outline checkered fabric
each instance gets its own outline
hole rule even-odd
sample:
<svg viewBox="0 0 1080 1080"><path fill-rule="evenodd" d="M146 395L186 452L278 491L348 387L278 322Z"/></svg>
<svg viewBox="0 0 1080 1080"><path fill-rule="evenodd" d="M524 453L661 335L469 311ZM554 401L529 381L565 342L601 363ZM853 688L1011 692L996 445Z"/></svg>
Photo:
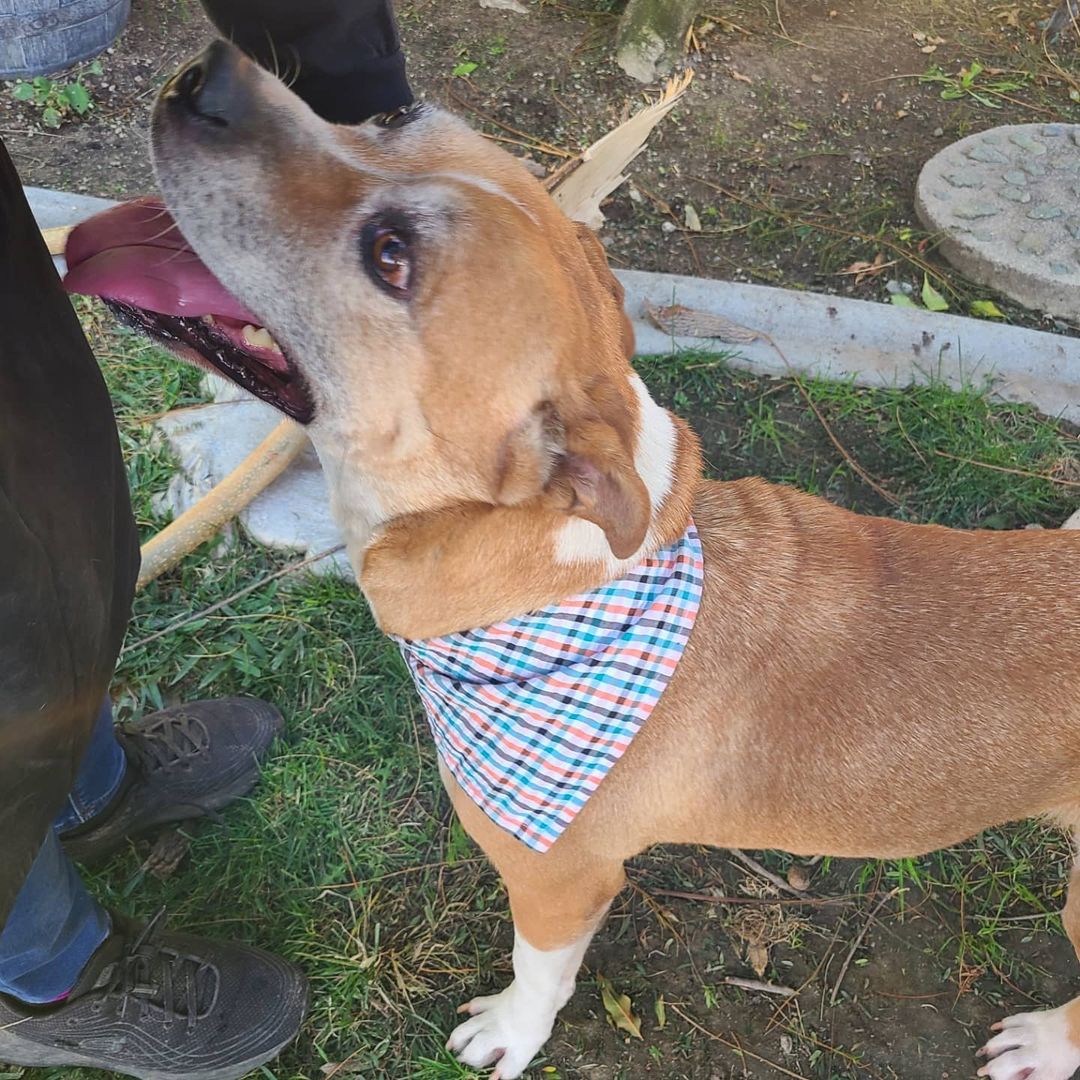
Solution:
<svg viewBox="0 0 1080 1080"><path fill-rule="evenodd" d="M683 653L700 604L703 564L700 541L692 522L680 540L645 560L626 575L595 590L493 626L420 641L397 639L420 693L440 756L460 786L494 822L540 853L548 849L577 814L631 742L661 696Z"/></svg>

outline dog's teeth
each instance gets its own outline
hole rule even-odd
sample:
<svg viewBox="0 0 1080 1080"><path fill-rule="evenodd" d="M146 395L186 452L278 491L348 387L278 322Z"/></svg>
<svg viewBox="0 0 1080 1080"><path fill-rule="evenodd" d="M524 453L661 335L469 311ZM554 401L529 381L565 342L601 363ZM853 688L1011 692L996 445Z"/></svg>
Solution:
<svg viewBox="0 0 1080 1080"><path fill-rule="evenodd" d="M269 349L280 354L281 349L266 329L248 324L242 328L242 338L247 345L253 348Z"/></svg>
<svg viewBox="0 0 1080 1080"><path fill-rule="evenodd" d="M213 316L209 314L205 314L200 317L200 321L209 326L213 325L215 320Z"/></svg>

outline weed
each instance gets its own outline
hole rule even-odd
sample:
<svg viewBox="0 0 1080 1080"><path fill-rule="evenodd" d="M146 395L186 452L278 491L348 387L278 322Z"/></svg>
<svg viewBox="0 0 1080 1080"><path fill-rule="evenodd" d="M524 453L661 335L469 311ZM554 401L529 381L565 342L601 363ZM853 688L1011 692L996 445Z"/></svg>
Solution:
<svg viewBox="0 0 1080 1080"><path fill-rule="evenodd" d="M1025 72L1011 72L1007 78L985 78L983 74L992 76L1006 74L997 69L986 69L978 60L973 60L970 65L960 68L955 75L948 75L936 64L918 78L921 84L941 85L940 97L944 100L951 101L969 98L988 108L999 110L1002 106L999 98L1023 88L1030 79Z"/></svg>
<svg viewBox="0 0 1080 1080"><path fill-rule="evenodd" d="M59 128L64 120L72 116L83 117L94 108L92 94L83 81L85 75L80 73L73 81L61 82L45 76L37 76L30 81L18 80L11 89L11 95L16 101L28 103L39 109L42 125L54 129ZM86 69L85 76L100 76L103 70L99 61L93 61Z"/></svg>

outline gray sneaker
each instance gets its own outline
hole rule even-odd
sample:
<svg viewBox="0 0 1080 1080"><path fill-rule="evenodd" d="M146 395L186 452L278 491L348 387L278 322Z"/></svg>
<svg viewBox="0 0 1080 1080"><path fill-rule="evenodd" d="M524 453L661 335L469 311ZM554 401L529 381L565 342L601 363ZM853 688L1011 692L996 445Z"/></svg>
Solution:
<svg viewBox="0 0 1080 1080"><path fill-rule="evenodd" d="M146 928L114 914L112 934L97 951L72 994L60 1005L28 1008L0 994L0 1062L31 1067L74 1066L107 1070L146 1080L236 1080L276 1056L296 1036L307 1008L307 983L301 972L289 963L253 947L164 931L151 924Z"/></svg>
<svg viewBox="0 0 1080 1080"><path fill-rule="evenodd" d="M110 806L90 821L60 835L65 852L75 860L86 864L109 856L134 837L161 826L211 815L252 789L259 777L261 764L284 725L280 712L266 702L249 698L230 698L189 703L159 711L116 729L127 758L128 770L124 785Z"/></svg>

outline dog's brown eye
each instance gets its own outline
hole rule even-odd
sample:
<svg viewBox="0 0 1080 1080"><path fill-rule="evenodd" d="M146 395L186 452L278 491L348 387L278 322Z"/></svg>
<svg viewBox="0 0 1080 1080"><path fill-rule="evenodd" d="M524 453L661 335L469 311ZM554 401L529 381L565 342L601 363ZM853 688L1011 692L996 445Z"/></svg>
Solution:
<svg viewBox="0 0 1080 1080"><path fill-rule="evenodd" d="M371 254L371 266L381 279L393 289L404 292L408 290L411 278L411 264L408 241L401 234L392 229L384 228L378 230L372 239Z"/></svg>

